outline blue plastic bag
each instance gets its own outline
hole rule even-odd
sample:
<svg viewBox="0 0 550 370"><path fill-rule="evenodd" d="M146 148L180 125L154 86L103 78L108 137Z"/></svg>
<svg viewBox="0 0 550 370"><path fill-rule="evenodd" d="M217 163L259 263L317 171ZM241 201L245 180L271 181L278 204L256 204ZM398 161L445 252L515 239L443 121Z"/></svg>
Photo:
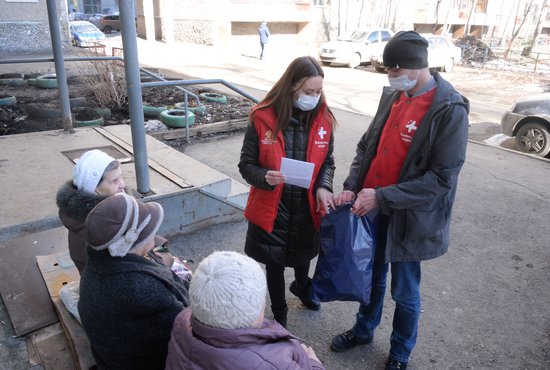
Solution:
<svg viewBox="0 0 550 370"><path fill-rule="evenodd" d="M320 251L312 283L314 297L323 302L338 301L357 301L365 305L369 304L372 282L372 272L375 243L374 226L367 216L359 217L350 212L352 204L344 204L324 217L321 222L320 235Z"/></svg>

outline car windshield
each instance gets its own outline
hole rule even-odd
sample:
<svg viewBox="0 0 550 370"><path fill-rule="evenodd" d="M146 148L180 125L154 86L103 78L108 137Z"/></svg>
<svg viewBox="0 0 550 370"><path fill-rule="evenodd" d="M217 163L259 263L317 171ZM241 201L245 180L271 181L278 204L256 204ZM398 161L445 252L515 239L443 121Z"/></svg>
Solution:
<svg viewBox="0 0 550 370"><path fill-rule="evenodd" d="M90 33L99 31L97 29L97 28L90 24L91 25L75 25L74 27L75 31L83 33Z"/></svg>
<svg viewBox="0 0 550 370"><path fill-rule="evenodd" d="M339 37L338 40L343 41L355 42L359 42L363 40L365 38L366 34L366 32L362 31L355 31L350 34L347 34Z"/></svg>

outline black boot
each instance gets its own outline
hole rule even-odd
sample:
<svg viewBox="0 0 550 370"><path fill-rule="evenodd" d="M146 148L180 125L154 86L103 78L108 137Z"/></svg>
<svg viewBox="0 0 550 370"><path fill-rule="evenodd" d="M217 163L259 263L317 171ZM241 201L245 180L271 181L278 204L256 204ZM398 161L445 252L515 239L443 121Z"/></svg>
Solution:
<svg viewBox="0 0 550 370"><path fill-rule="evenodd" d="M320 303L317 299L313 298L313 292L310 278L308 278L307 286L302 289L299 289L296 280L291 283L289 287L290 292L299 298L304 306L311 310L320 310Z"/></svg>
<svg viewBox="0 0 550 370"><path fill-rule="evenodd" d="M274 317L275 320L284 327L286 328L287 323L287 319L288 307L285 303L285 305L283 308L279 309L273 307L273 304L272 306L272 310Z"/></svg>

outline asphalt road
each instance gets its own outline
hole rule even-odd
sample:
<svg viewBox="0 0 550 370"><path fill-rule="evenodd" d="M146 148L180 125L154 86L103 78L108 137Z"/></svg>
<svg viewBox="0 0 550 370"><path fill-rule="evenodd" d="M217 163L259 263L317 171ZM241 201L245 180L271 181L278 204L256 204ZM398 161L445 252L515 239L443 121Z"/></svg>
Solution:
<svg viewBox="0 0 550 370"><path fill-rule="evenodd" d="M418 343L409 365L409 369L550 369L550 318L547 307L550 303L550 260L548 252L550 233L547 225L550 217L550 189L547 184L550 177L550 162L471 141L468 148L467 159L460 177L453 217L451 243L448 255L423 263L423 312L420 323ZM383 319L372 345L360 347L342 355L331 352L328 347L332 336L348 329L353 325L357 304L348 302L325 303L319 313L306 310L289 294L289 329L310 344L328 369L381 369L389 349L393 302L387 297ZM335 191L339 192L354 153L356 142L369 124L385 75L376 74L368 67L355 70L339 68L325 68L325 89L340 125L335 134L335 154L336 160ZM491 72L462 71L458 69L455 73L443 74L472 101L471 134L482 140L497 133L501 113L517 96L539 90L539 84L520 78L521 83L508 77L494 78ZM195 77L212 78L216 75L245 87L254 96L261 97L283 70L277 63L262 65L251 57L240 56L245 62L241 65L229 58L218 58L219 63L210 69L208 65L188 60L181 70ZM199 260L214 250L227 249L243 251L246 221L234 224L222 225L174 241L176 250L183 255ZM184 148L184 153L242 182L237 166L243 134L235 134L207 142L195 143ZM179 66L165 69L177 74ZM291 273L287 271L287 283L293 280Z"/></svg>
<svg viewBox="0 0 550 370"><path fill-rule="evenodd" d="M459 187L453 215L451 243L448 255L423 263L423 282L422 289L423 311L420 322L418 343L410 362L409 369L550 369L550 284L549 229L550 209L550 162L470 141L465 165L459 180ZM251 53L227 53L219 49L183 45L179 46L150 45L146 48L140 43L140 62L169 74L208 78L221 78L244 87L254 96L262 97L296 53L284 51L275 59L276 50L268 50L267 60L260 61ZM393 304L388 296L382 321L373 344L341 354L332 353L328 347L331 337L353 326L357 304L349 302L325 303L319 312L306 311L296 298L289 296L289 329L310 344L328 369L380 369L388 353ZM326 68L325 90L340 124L335 136L336 160L335 190L340 192L358 138L367 128L386 75L376 74L368 67L355 70ZM537 83L496 79L487 71L474 74L458 70L445 75L472 103L472 130L491 131L498 124L501 112L518 96L541 88ZM171 240L174 253L198 262L212 251L224 249L242 251L247 222L220 225ZM237 166L242 137L240 133L215 140L185 146L185 153L240 181ZM13 364L13 369L27 369L25 342L19 338L11 338L8 322L0 324L0 364ZM7 317L0 304L0 317ZM289 272L287 283L292 280Z"/></svg>

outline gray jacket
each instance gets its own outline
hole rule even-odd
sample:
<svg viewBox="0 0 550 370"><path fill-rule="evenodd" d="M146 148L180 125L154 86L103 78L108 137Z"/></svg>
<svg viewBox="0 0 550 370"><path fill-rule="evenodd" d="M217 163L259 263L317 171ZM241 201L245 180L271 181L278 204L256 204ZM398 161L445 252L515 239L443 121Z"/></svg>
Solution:
<svg viewBox="0 0 550 370"><path fill-rule="evenodd" d="M386 262L409 261L420 261L434 258L446 254L448 247L451 212L456 192L458 175L465 160L468 132L469 101L458 93L453 87L436 72L431 72L438 84L433 103L424 117L414 136L396 184L376 189L376 195L380 211L389 217L386 252L385 257ZM350 190L357 193L362 189L362 185L370 165L375 156L382 131L385 125L393 103L399 96L399 92L385 86L377 111L370 126L357 145L356 154L344 184L344 190Z"/></svg>

